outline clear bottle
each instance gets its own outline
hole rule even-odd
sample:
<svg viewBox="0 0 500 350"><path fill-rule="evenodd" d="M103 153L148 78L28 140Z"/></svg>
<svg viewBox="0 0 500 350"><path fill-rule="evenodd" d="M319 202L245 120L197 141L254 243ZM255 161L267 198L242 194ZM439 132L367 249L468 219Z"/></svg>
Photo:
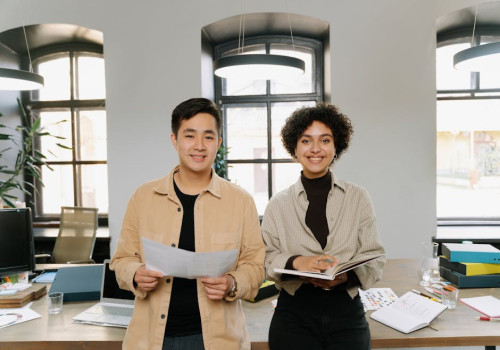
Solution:
<svg viewBox="0 0 500 350"><path fill-rule="evenodd" d="M439 244L434 242L432 244L432 265L431 270L430 281L431 283L435 283L440 281L439 263L438 252Z"/></svg>

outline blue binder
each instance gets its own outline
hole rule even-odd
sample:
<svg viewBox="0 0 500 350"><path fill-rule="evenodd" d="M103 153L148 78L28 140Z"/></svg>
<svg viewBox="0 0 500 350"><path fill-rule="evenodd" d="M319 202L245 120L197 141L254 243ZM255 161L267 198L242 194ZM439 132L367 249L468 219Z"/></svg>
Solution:
<svg viewBox="0 0 500 350"><path fill-rule="evenodd" d="M85 301L92 300L99 300L102 282L103 266L102 264L94 264L86 266L65 267L58 269L58 270L49 292L64 292L63 302Z"/></svg>
<svg viewBox="0 0 500 350"><path fill-rule="evenodd" d="M493 263L500 264L500 250L494 247L490 244L484 244L442 243L442 254L447 257L450 262L465 262L488 263Z"/></svg>
<svg viewBox="0 0 500 350"><path fill-rule="evenodd" d="M500 274L479 275L473 276L467 276L440 266L439 269L441 277L445 278L447 280L455 285L460 288L496 288L500 287Z"/></svg>

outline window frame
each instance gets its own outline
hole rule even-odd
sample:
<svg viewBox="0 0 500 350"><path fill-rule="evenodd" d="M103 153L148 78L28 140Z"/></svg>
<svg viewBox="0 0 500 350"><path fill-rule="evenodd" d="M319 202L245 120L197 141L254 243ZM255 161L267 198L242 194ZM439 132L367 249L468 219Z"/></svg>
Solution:
<svg viewBox="0 0 500 350"><path fill-rule="evenodd" d="M316 103L324 102L324 60L323 43L315 38L298 37L294 37L294 42L296 46L301 46L309 48L313 50L315 54L314 60L315 72L313 76L313 80L314 91L310 93L276 94L271 94L271 85L270 80L266 80L266 93L261 95L250 95L224 96L222 92L223 91L222 78L214 76L215 94L215 100L222 113L223 123L223 146L227 146L227 127L225 111L227 106L231 107L248 104L258 104L266 106L267 114L266 118L267 120L267 158L263 159L226 159L229 168L232 164L267 164L267 172L268 200L273 196L273 169L272 165L278 163L294 163L293 158L272 158L272 124L271 111L273 103L286 102L293 102L312 101ZM265 44L266 53L269 53L271 44L282 44L291 45L290 36L278 35L263 35L245 38L245 46L261 44ZM226 52L238 48L238 39L233 41L222 43L214 47L214 60L219 58Z"/></svg>
<svg viewBox="0 0 500 350"><path fill-rule="evenodd" d="M39 59L50 56L55 56L58 54L69 54L70 66L70 96L69 100L59 100L41 101L36 99L37 91L28 91L22 92L22 101L25 108L37 114L43 111L47 111L60 109L69 111L71 118L71 130L72 140L71 144L75 145L75 132L77 125L77 115L80 111L90 109L97 111L106 109L105 99L89 99L81 100L75 99L75 87L76 89L74 69L75 69L74 57L80 53L99 56L104 60L103 46L95 44L69 43L45 46L31 52L31 60L34 62ZM71 160L63 161L47 161L47 165L71 165L73 174L73 188L74 206L81 206L81 198L82 190L79 172L79 166L84 165L102 164L107 165L107 156L105 160L77 160L75 147L70 152L72 152ZM35 181L35 185L36 191L30 190L34 204L30 203L33 214L33 221L39 223L44 222L48 222L61 219L59 214L43 214L42 186L39 181ZM100 213L98 218L99 226L108 226L108 213ZM23 57L22 64L28 68L29 64L27 57ZM35 145L36 149L40 149L40 144L39 140L35 139ZM32 182L34 179L25 174L25 180ZM32 69L36 72L36 65L34 64Z"/></svg>
<svg viewBox="0 0 500 350"><path fill-rule="evenodd" d="M436 87L436 101L482 100L493 99L500 100L500 95L495 96L494 93L500 93L500 88L480 89L481 72L471 72L470 81L471 85L470 89L444 90L438 90ZM477 26L473 40L470 28L461 28L442 33L438 33L437 38L437 49L445 46L462 43L471 43L475 46L481 44L482 37L487 36L496 36L500 39L500 28L496 28L491 26ZM471 216L456 218L458 217L441 217L437 216L437 226L500 226L500 216L486 219ZM459 94L461 96L452 96Z"/></svg>

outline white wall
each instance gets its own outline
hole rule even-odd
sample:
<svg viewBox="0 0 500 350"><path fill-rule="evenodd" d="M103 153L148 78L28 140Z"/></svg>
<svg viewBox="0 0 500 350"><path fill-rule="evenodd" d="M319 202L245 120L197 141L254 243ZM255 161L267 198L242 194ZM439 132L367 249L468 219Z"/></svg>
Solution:
<svg viewBox="0 0 500 350"><path fill-rule="evenodd" d="M461 7L474 5L477 0L348 0L338 1L316 0L288 0L288 11L322 19L330 22L331 68L332 101L353 120L355 131L352 147L336 166L335 171L343 178L366 187L372 195L381 236L390 258L420 256L419 242L429 239L436 232L435 166L435 20L437 16ZM109 222L113 253L128 199L138 184L161 176L176 164L176 156L169 142L171 110L182 100L201 95L201 27L221 19L240 14L241 3L233 0L148 1L114 0L0 0L0 32L21 25L18 2L22 2L25 24L50 23L71 23L103 31L105 48L108 128L109 192L110 205ZM246 3L246 12L285 12L285 1L252 0ZM9 96L0 91L0 101Z"/></svg>

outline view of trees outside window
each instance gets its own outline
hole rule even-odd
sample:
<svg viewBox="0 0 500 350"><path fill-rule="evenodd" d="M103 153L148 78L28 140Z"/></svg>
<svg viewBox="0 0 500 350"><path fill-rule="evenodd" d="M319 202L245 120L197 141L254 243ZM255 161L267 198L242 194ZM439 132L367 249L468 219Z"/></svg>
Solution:
<svg viewBox="0 0 500 350"><path fill-rule="evenodd" d="M245 46L245 53L269 53L297 57L305 61L306 70L303 76L265 81L256 81L240 79L217 79L216 90L216 100L221 108L224 121L223 143L230 149L227 156L228 166L228 179L246 189L254 197L259 215L263 215L266 206L271 196L295 183L299 178L301 167L291 158L282 145L280 131L286 120L296 109L305 106L313 106L322 100L322 83L318 81L317 70L322 71L322 64L318 63L321 56L321 45L312 39L309 44L296 45L294 49L280 42L276 42L270 37ZM234 47L219 51L218 57L236 53Z"/></svg>
<svg viewBox="0 0 500 350"><path fill-rule="evenodd" d="M102 54L69 50L65 52L59 52L34 59L34 68L45 77L45 87L33 93L28 105L41 119L42 125L52 134L64 137L66 139L44 138L38 141L38 147L47 157L47 163L51 170L46 166L42 167L42 179L44 186L38 186L39 192L36 196L36 216L59 216L61 206L74 206L97 207L100 215L106 215L108 211L107 154L104 65ZM71 149L70 150L54 147L57 142Z"/></svg>
<svg viewBox="0 0 500 350"><path fill-rule="evenodd" d="M437 68L437 187L437 215L439 219L462 220L488 220L500 218L500 82L498 73L475 73L459 71L453 68L453 54L470 46L470 37L463 42L439 47L436 54Z"/></svg>

